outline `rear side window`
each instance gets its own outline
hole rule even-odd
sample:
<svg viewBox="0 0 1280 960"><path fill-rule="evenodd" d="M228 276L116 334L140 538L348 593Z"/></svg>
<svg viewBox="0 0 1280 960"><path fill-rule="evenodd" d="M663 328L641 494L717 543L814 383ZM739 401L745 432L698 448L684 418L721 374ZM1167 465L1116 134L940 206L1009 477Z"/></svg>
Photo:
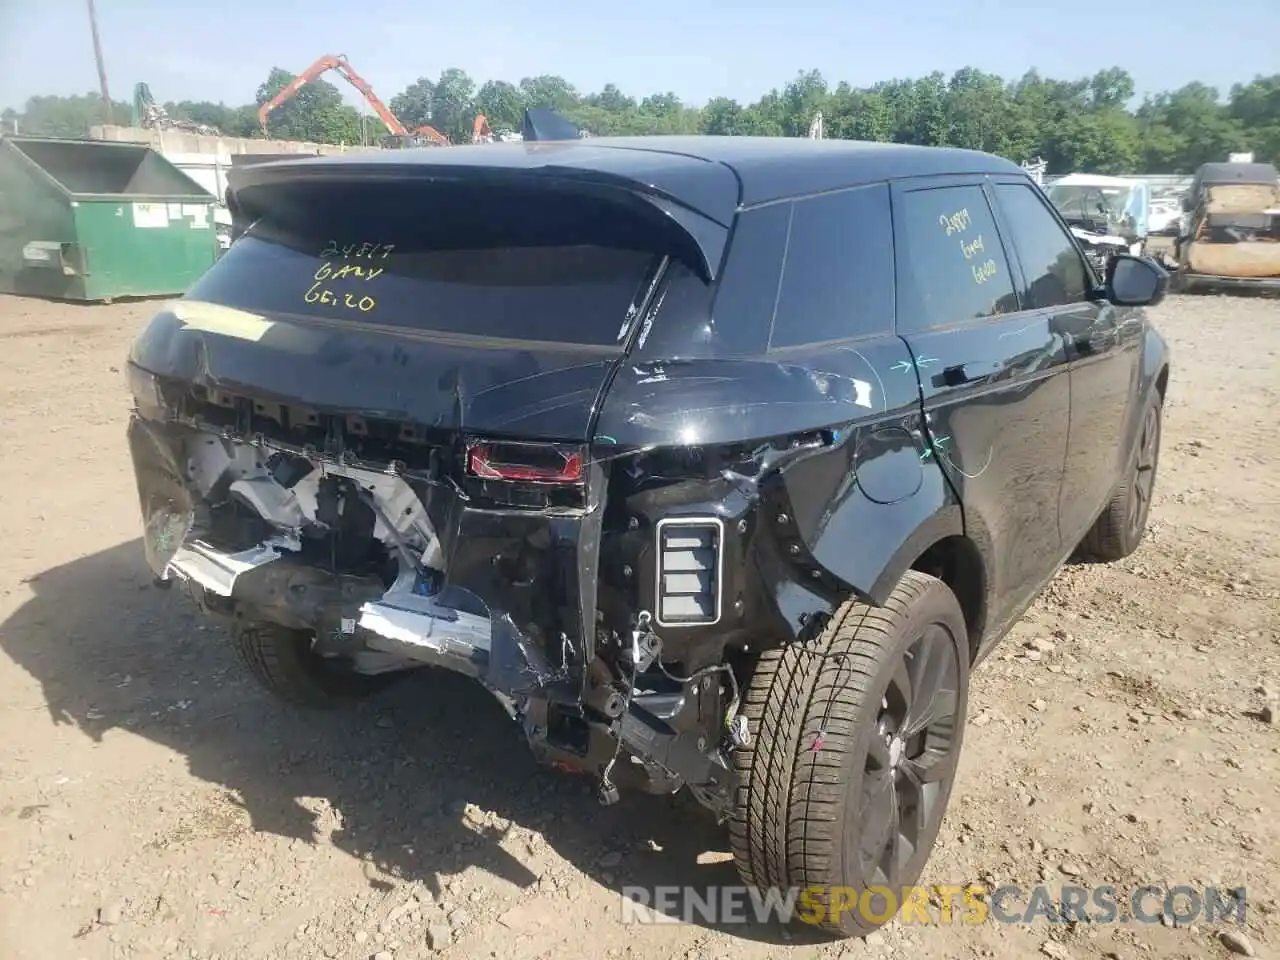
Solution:
<svg viewBox="0 0 1280 960"><path fill-rule="evenodd" d="M757 355L766 351L775 308L786 246L790 210L787 205L779 204L746 211L738 215L724 269L719 280L712 311L714 329L725 350L720 356Z"/></svg>
<svg viewBox="0 0 1280 960"><path fill-rule="evenodd" d="M902 195L900 222L903 235L898 238L900 301L897 325L901 331L910 332L966 322L1017 311L1018 306L1008 262L986 196L979 185L969 185L915 190Z"/></svg>
<svg viewBox="0 0 1280 960"><path fill-rule="evenodd" d="M718 283L707 285L682 264L673 263L667 272L655 317L638 335L635 354L636 359L713 358L755 357L766 353L784 264L791 209L789 204L777 204L741 212L736 221L726 262Z"/></svg>
<svg viewBox="0 0 1280 960"><path fill-rule="evenodd" d="M722 357L744 352L734 349L737 330L733 324L718 325L711 320L711 305L714 287L706 283L681 263L672 262L667 271L653 311L646 318L637 338L633 354L637 360Z"/></svg>
<svg viewBox="0 0 1280 960"><path fill-rule="evenodd" d="M790 230L770 341L773 349L854 338L893 330L893 238L887 184L877 185L796 201L792 208Z"/></svg>
<svg viewBox="0 0 1280 960"><path fill-rule="evenodd" d="M1017 184L1002 184L995 187L997 202L1010 233L1010 238L1028 284L1023 298L1025 309L1039 309L1077 303L1084 301L1088 282L1084 264L1073 239L1060 225L1031 187Z"/></svg>
<svg viewBox="0 0 1280 960"><path fill-rule="evenodd" d="M301 315L340 323L369 324L491 339L543 341L620 351L661 259L646 241L653 239L616 209L601 203L526 193L524 197L501 197L497 188L427 193L383 184L345 195L281 198L277 210L258 220L188 293L188 297L264 314Z"/></svg>

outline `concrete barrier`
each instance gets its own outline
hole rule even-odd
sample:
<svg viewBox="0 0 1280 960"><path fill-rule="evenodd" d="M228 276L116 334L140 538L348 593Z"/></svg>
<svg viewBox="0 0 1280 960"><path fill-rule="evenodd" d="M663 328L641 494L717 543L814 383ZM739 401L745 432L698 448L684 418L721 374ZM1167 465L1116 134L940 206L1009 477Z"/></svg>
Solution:
<svg viewBox="0 0 1280 960"><path fill-rule="evenodd" d="M380 149L377 145L336 145L294 141L204 135L184 130L127 127L114 125L91 126L91 139L143 143L164 154L206 154L210 155L303 153L329 155Z"/></svg>

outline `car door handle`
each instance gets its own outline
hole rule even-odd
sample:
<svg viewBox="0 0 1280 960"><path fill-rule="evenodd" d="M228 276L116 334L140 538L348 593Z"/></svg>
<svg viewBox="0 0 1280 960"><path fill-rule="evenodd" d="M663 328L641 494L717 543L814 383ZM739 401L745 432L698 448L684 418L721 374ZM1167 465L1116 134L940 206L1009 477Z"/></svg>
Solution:
<svg viewBox="0 0 1280 960"><path fill-rule="evenodd" d="M989 378L1000 369L1000 363L991 361L973 361L944 368L936 378L935 386L957 386L971 383Z"/></svg>
<svg viewBox="0 0 1280 960"><path fill-rule="evenodd" d="M1082 355L1093 355L1104 349L1114 346L1118 340L1118 333L1114 326L1096 328L1085 334L1078 336L1075 340L1076 351Z"/></svg>

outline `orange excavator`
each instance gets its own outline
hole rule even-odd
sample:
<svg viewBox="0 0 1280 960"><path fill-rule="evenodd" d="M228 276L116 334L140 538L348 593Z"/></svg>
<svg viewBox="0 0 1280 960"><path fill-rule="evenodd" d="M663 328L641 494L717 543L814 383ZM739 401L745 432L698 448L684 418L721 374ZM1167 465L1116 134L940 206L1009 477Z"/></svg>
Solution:
<svg viewBox="0 0 1280 960"><path fill-rule="evenodd" d="M263 135L267 136L267 118L271 112L294 95L305 85L329 70L335 70L354 87L359 91L389 131L392 140L407 141L442 146L450 145L449 139L428 124L410 131L377 96L370 85L354 69L343 54L334 55L330 54L321 57L289 83L271 100L259 107L258 116Z"/></svg>
<svg viewBox="0 0 1280 960"><path fill-rule="evenodd" d="M492 143L495 137L486 117L481 113L475 117L473 124L472 137L472 143Z"/></svg>

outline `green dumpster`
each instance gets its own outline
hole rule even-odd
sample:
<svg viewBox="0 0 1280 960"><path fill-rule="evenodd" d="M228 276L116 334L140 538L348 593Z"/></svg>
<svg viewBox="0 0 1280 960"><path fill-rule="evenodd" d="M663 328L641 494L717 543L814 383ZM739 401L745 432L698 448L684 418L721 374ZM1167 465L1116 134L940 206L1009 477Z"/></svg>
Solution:
<svg viewBox="0 0 1280 960"><path fill-rule="evenodd" d="M213 213L216 200L209 192L158 153L140 144L9 136L0 138L0 292L96 302L119 297L181 294L214 263L217 252Z"/></svg>

